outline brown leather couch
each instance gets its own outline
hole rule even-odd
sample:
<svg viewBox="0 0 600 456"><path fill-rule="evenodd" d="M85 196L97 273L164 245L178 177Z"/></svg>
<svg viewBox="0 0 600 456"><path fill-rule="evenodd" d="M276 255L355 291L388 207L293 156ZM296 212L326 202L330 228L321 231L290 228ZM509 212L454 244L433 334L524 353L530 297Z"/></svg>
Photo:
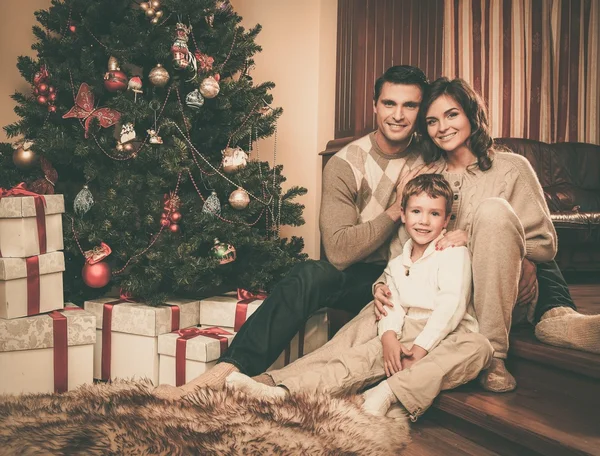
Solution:
<svg viewBox="0 0 600 456"><path fill-rule="evenodd" d="M536 172L543 187L552 218L558 233L559 247L556 259L562 271L600 271L600 145L580 143L555 143L551 144L533 140L517 138L497 138L496 142L527 158Z"/></svg>

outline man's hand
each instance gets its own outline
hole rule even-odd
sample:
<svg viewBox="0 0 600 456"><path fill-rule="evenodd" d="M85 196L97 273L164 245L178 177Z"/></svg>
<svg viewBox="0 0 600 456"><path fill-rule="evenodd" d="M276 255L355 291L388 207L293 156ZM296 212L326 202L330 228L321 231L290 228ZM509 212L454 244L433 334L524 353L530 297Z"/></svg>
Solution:
<svg viewBox="0 0 600 456"><path fill-rule="evenodd" d="M374 305L375 303L374 311L378 322L382 317L387 315L387 311L386 311L384 306L393 307L393 303L388 299L391 295L389 288L386 284L382 283L378 283L375 287L374 296Z"/></svg>
<svg viewBox="0 0 600 456"><path fill-rule="evenodd" d="M414 355L410 351L398 341L396 334L394 331L389 330L384 333L381 339L383 347L383 352L384 368L387 378L402 370L403 366L402 361L405 357Z"/></svg>
<svg viewBox="0 0 600 456"><path fill-rule="evenodd" d="M517 305L529 305L535 297L538 286L536 272L537 274L537 268L535 264L526 258L524 258L522 264L521 275L519 283L517 302Z"/></svg>
<svg viewBox="0 0 600 456"><path fill-rule="evenodd" d="M417 345L413 345L410 351L411 355L405 357L401 360L402 364L402 369L406 369L410 368L414 364L428 354L427 350Z"/></svg>
<svg viewBox="0 0 600 456"><path fill-rule="evenodd" d="M443 250L449 247L453 247L466 246L468 243L468 232L461 230L454 230L446 233L444 235L436 244L436 250Z"/></svg>

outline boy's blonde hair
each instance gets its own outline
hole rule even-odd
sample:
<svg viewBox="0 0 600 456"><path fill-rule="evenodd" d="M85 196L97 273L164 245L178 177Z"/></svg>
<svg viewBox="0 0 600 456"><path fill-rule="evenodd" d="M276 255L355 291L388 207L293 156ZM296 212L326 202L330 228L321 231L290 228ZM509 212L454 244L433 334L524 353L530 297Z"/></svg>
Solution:
<svg viewBox="0 0 600 456"><path fill-rule="evenodd" d="M453 193L449 184L441 174L422 174L410 180L405 186L402 195L401 205L404 210L405 209L409 198L425 192L430 198L444 197L446 201L445 210L446 208L446 217L451 213L453 197Z"/></svg>

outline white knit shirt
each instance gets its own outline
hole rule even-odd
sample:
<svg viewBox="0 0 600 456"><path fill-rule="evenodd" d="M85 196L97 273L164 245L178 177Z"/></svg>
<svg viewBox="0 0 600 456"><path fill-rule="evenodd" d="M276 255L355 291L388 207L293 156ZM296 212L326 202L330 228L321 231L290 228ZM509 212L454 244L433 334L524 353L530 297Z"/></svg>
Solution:
<svg viewBox="0 0 600 456"><path fill-rule="evenodd" d="M404 245L403 254L390 261L384 272L385 281L390 289L393 308L386 308L387 314L378 322L378 331L380 338L387 330L393 330L400 338L405 318L411 318L417 320L428 320L423 330L413 342L428 351L433 350L443 339L460 325L471 332L479 332L478 323L476 319L472 301L472 278L470 254L466 247L447 248L441 251L434 250L437 239L431 242L420 259L413 263L411 259L413 242L410 238Z"/></svg>

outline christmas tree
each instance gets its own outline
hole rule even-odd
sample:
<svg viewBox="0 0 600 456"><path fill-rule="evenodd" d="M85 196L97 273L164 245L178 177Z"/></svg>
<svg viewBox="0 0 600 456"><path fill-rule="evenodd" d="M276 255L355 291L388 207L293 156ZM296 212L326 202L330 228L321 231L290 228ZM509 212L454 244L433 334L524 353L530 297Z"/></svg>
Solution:
<svg viewBox="0 0 600 456"><path fill-rule="evenodd" d="M32 93L14 93L19 121L5 127L8 138L22 138L22 142L1 144L0 187L8 188L23 182L28 189L40 193L57 193L65 196L66 213L63 219L67 268L64 277L66 299L79 303L115 288L154 305L173 295L197 297L236 287L268 291L294 264L304 259L302 238L280 239L279 226L303 224L302 205L292 200L307 191L299 186L282 191L282 167L276 164L276 150L258 155L257 140L274 134L281 109L272 107L271 82L254 85L249 70L260 47L254 42L261 26L246 31L227 0L166 0L142 2L127 0L53 0L50 9L35 12L39 25L34 26L36 59L20 56L17 67L24 78L32 83ZM273 167L263 160L273 158Z"/></svg>

